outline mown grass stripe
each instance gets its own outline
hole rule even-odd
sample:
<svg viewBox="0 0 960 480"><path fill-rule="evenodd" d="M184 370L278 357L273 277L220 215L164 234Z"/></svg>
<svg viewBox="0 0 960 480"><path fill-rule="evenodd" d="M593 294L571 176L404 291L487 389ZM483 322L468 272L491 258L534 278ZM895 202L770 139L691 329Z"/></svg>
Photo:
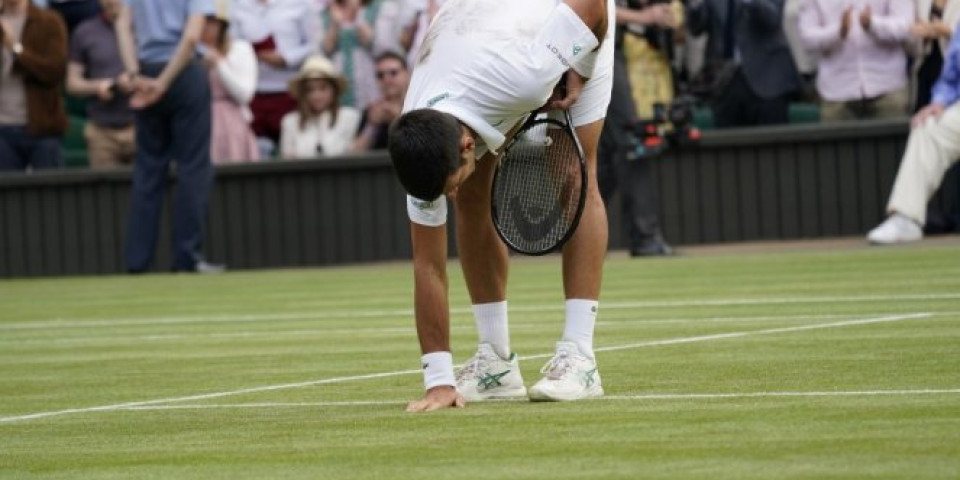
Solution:
<svg viewBox="0 0 960 480"><path fill-rule="evenodd" d="M309 387L320 385L381 378L419 373L419 369L347 376L277 385L272 385L203 394L92 407L77 408L5 417L0 417L0 423L7 423L73 414L118 410L125 408L214 399L244 394ZM598 352L622 350L656 346L663 346L762 335L797 332L818 329L848 327L932 317L931 313L915 313L910 314L799 326L749 331L732 332L636 343L623 345L595 348ZM552 356L553 352L537 355L520 357L520 361L547 358Z"/></svg>

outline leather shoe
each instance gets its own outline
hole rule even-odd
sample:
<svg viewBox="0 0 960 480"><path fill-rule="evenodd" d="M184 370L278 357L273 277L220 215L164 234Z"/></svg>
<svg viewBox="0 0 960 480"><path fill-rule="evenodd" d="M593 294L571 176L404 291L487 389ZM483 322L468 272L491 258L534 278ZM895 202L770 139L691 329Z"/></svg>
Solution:
<svg viewBox="0 0 960 480"><path fill-rule="evenodd" d="M630 248L630 257L666 256L670 256L675 255L675 251L665 241L658 239Z"/></svg>
<svg viewBox="0 0 960 480"><path fill-rule="evenodd" d="M217 274L222 273L226 271L226 266L222 264L215 264L200 260L195 264L193 272L201 274Z"/></svg>
<svg viewBox="0 0 960 480"><path fill-rule="evenodd" d="M222 264L216 264L210 263L204 260L198 260L192 268L175 268L173 272L180 273L214 274L219 274L226 271L226 266Z"/></svg>

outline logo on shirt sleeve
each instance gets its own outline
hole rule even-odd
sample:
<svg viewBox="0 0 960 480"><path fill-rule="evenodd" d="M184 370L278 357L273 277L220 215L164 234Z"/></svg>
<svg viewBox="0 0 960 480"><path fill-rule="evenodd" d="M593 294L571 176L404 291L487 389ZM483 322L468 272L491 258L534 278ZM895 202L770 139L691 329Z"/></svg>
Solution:
<svg viewBox="0 0 960 480"><path fill-rule="evenodd" d="M563 55L558 47L552 44L547 43L546 47L560 62L565 68L570 68L570 65L568 61Z"/></svg>

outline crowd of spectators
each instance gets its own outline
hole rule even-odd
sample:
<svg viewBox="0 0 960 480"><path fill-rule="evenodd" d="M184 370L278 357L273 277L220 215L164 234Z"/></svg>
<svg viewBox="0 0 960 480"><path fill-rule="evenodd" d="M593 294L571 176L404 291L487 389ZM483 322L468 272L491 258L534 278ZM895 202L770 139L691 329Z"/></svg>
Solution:
<svg viewBox="0 0 960 480"><path fill-rule="evenodd" d="M387 126L399 113L409 77L408 65L438 4L436 0L420 3L403 0L234 0L214 2L194 60L208 70L211 95L211 161L216 164L284 159L327 157L385 147ZM3 0L2 7L0 70L0 170L26 170L64 166L63 148L69 120L79 130L85 150L83 163L94 169L130 165L135 157L135 112L130 106L130 93L119 87L124 70L114 25L122 0Z"/></svg>
<svg viewBox="0 0 960 480"><path fill-rule="evenodd" d="M655 104L668 104L679 96L692 97L716 128L788 123L791 104L816 105L821 122L902 116L926 106L940 71L953 27L960 17L956 0L621 0L618 42L638 118L651 118ZM411 68L429 23L444 0L232 0L211 16L209 31L196 56L210 71L214 116L212 155L214 163L325 156L383 147L384 127L395 114L382 106L402 104L402 91L380 73ZM19 150L16 161L4 161L5 169L62 165L60 155L42 153L31 162L32 148L54 150L53 142L64 133L63 122L52 116L42 126L27 122L28 103L47 102L56 108L54 96L66 93L74 106L80 98L86 108L71 115L83 123L88 164L95 168L129 164L133 156L133 122L127 96L117 89L116 76L123 72L112 25L119 0L32 0L36 7L26 8L30 0L6 0L3 8L4 54L0 100L0 124L4 138L17 137L16 128L22 128L28 142L5 140L3 148ZM322 56L331 66L329 84L337 98L321 106L338 125L320 120L318 110L308 118L308 97L295 78L303 79L306 61L318 66ZM44 54L39 72L32 38L18 45L28 46L26 55L14 53L15 38L27 39L33 32L19 32L28 13L48 20L37 24L43 52L69 51L67 58ZM284 128L284 119L299 115L300 129ZM398 66L382 69L377 65L384 53ZM344 146L330 148L330 135L354 136L334 142ZM361 127L353 128L353 112L362 112Z"/></svg>
<svg viewBox="0 0 960 480"><path fill-rule="evenodd" d="M669 104L680 97L692 100L715 128L790 123L792 106L811 106L821 122L907 116L918 111L915 128L941 115L956 100L942 93L960 81L946 74L951 64L950 40L960 16L959 0L618 0L618 62L631 112L617 120L631 122L651 117L658 104ZM218 163L325 157L384 148L388 123L397 115L427 27L445 0L232 0L218 2L208 21L194 60L207 70L211 93L211 160ZM131 164L135 148L135 116L120 78L124 73L114 29L118 0L3 0L0 21L0 169L20 170L56 167L64 163L59 143L67 129L67 106L82 98L83 111L70 111L73 120L82 122L89 166L97 168ZM648 220L647 238L659 239L655 220ZM622 155L623 142L615 140L612 155ZM666 243L652 248L668 252Z"/></svg>

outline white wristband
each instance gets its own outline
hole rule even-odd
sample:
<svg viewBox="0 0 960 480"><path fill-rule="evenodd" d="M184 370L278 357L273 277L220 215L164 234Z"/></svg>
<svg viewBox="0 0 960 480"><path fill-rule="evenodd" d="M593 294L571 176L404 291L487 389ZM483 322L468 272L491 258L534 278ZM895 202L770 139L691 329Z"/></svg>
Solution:
<svg viewBox="0 0 960 480"><path fill-rule="evenodd" d="M449 352L442 351L425 354L421 357L421 362L424 378L424 384L425 390L439 386L455 386L455 382L453 370L452 354Z"/></svg>

